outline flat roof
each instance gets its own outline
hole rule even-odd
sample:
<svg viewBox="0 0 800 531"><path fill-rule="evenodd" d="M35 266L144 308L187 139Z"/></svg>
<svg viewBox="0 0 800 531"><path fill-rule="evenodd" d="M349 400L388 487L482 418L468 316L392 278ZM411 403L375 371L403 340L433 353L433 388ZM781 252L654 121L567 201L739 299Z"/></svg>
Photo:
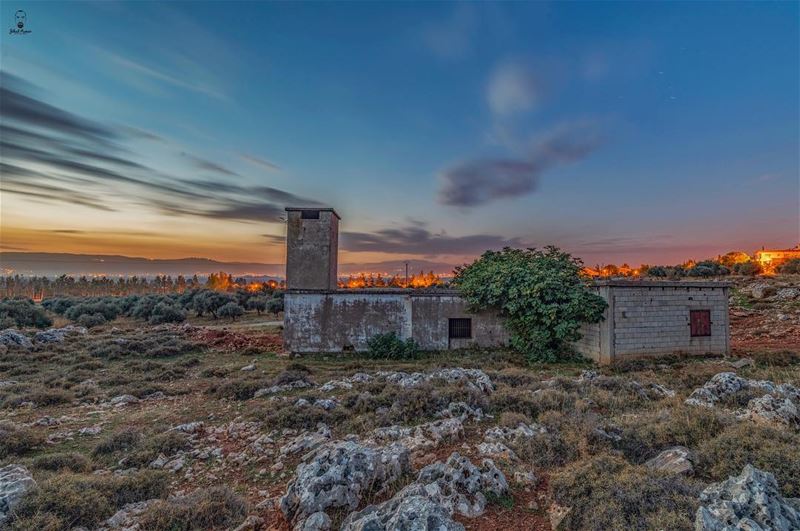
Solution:
<svg viewBox="0 0 800 531"><path fill-rule="evenodd" d="M353 289L343 288L334 290L318 289L310 289L296 288L286 290L287 293L306 294L357 294L361 295L365 294L374 295L405 295L409 294L414 295L428 295L432 296L436 295L459 296L458 290L445 288L365 288Z"/></svg>
<svg viewBox="0 0 800 531"><path fill-rule="evenodd" d="M682 280L678 281L670 280L641 280L619 279L609 279L607 280L597 280L592 283L596 286L625 287L633 288L642 287L665 287L708 288L716 288L729 287L733 285L730 281L712 281L706 280L702 281Z"/></svg>
<svg viewBox="0 0 800 531"><path fill-rule="evenodd" d="M338 219L342 219L334 209L330 207L285 207L285 211L289 212L294 211L325 211L332 212Z"/></svg>

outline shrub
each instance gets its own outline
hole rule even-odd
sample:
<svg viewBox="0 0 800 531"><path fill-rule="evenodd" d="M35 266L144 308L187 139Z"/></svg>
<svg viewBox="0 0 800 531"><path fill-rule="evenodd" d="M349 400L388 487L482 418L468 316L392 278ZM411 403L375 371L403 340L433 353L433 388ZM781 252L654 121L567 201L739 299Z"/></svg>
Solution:
<svg viewBox="0 0 800 531"><path fill-rule="evenodd" d="M267 300L263 297L254 297L249 299L247 306L248 308L256 311L258 315L259 315L267 309Z"/></svg>
<svg viewBox="0 0 800 531"><path fill-rule="evenodd" d="M733 425L717 436L701 443L696 452L698 474L715 481L725 480L728 476L739 474L744 466L749 463L756 467L774 474L783 493L788 497L800 497L800 434L770 427L744 422Z"/></svg>
<svg viewBox="0 0 800 531"><path fill-rule="evenodd" d="M125 476L105 475L59 474L43 482L30 494L23 498L17 508L15 515L17 528L25 520L32 521L49 513L49 521L61 520L64 530L79 527L93 528L125 504L141 501L161 496L165 493L167 482L166 474L162 472L146 471Z"/></svg>
<svg viewBox="0 0 800 531"><path fill-rule="evenodd" d="M414 359L418 357L419 353L419 348L416 342L411 338L404 340L401 339L393 332L383 334L379 334L374 336L368 340L368 349L367 356L374 359Z"/></svg>
<svg viewBox="0 0 800 531"><path fill-rule="evenodd" d="M70 307L63 315L71 320L78 321L82 315L95 315L99 314L103 317L104 321L110 321L116 319L121 312L119 307L112 303L101 300L91 300L76 304Z"/></svg>
<svg viewBox="0 0 800 531"><path fill-rule="evenodd" d="M45 328L52 325L52 321L46 314L43 308L36 305L29 299L13 299L0 301L0 320L3 324L2 328L14 327L15 326L21 328L29 326L40 328Z"/></svg>
<svg viewBox="0 0 800 531"><path fill-rule="evenodd" d="M795 258L788 261L778 267L778 272L785 274L800 274L800 259Z"/></svg>
<svg viewBox="0 0 800 531"><path fill-rule="evenodd" d="M32 451L45 443L45 437L36 431L28 428L9 423L0 423L0 459L4 459L9 456L15 456L24 455Z"/></svg>
<svg viewBox="0 0 800 531"><path fill-rule="evenodd" d="M235 299L231 294L217 292L209 290L204 290L197 293L192 299L192 308L196 311L198 318L205 313L211 313L214 318L218 317L218 310L223 306L231 302L235 303Z"/></svg>
<svg viewBox="0 0 800 531"><path fill-rule="evenodd" d="M284 299L281 297L274 297L268 301L267 306L268 311L276 316L280 313L284 311Z"/></svg>
<svg viewBox="0 0 800 531"><path fill-rule="evenodd" d="M122 431L115 433L96 445L93 451L93 455L97 456L131 450L139 443L141 436L139 432L133 429L127 429Z"/></svg>
<svg viewBox="0 0 800 531"><path fill-rule="evenodd" d="M632 466L622 458L604 454L568 466L550 478L550 487L557 504L572 507L560 526L564 529L587 529L594 530L617 529L693 529L694 514L699 504L698 497L701 486L679 476L666 476L642 466Z"/></svg>
<svg viewBox="0 0 800 531"><path fill-rule="evenodd" d="M39 470L58 471L67 471L79 473L91 471L91 463L84 455L72 452L73 453L55 453L40 455L35 458L30 466Z"/></svg>
<svg viewBox="0 0 800 531"><path fill-rule="evenodd" d="M746 276L754 276L759 274L762 270L760 266L757 262L746 262L733 265L733 272L736 274Z"/></svg>
<svg viewBox="0 0 800 531"><path fill-rule="evenodd" d="M205 489L200 489L189 495L181 498L173 498L156 502L145 510L139 523L142 529L146 529L154 531L178 531L200 529L232 529L247 516L247 504L241 497L227 487L212 487Z"/></svg>
<svg viewBox="0 0 800 531"><path fill-rule="evenodd" d="M457 268L453 282L467 302L472 311L492 310L504 317L511 336L511 345L531 361L554 361L565 358L565 353L571 353L570 343L581 338L579 330L582 323L601 321L606 304L603 298L589 291L581 277L582 261L550 245L543 250L531 249L526 250L506 248L501 252L488 251L470 265Z"/></svg>
<svg viewBox="0 0 800 531"><path fill-rule="evenodd" d="M75 321L81 326L88 328L93 328L97 326L100 326L106 323L106 319L103 315L99 313L91 314L86 313L79 316Z"/></svg>
<svg viewBox="0 0 800 531"><path fill-rule="evenodd" d="M176 306L171 304L167 304L163 302L159 302L153 309L148 321L152 325L156 325L166 323L177 323L185 321L186 317L186 312Z"/></svg>
<svg viewBox="0 0 800 531"><path fill-rule="evenodd" d="M232 321L235 321L237 317L239 317L244 314L244 309L238 304L234 302L229 302L220 307L217 311L218 317L230 317Z"/></svg>

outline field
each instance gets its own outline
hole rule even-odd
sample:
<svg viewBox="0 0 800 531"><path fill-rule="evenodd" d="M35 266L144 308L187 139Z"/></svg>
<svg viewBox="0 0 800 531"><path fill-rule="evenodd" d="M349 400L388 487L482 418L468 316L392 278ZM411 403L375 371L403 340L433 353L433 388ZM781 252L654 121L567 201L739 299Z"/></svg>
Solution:
<svg viewBox="0 0 800 531"><path fill-rule="evenodd" d="M20 465L33 476L3 524L13 529L182 529L336 529L343 524L359 530L369 514L350 515L421 483L420 469L458 454L475 464L482 483L450 496L440 505L455 507L452 519L412 497L404 499L422 516L475 529L693 529L704 487L740 474L747 463L774 475L784 498L800 498L800 433L796 418L752 413L751 401L767 393L780 398L783 391L745 383L707 407L684 401L717 374L729 372L749 381L800 384L800 300L773 287L763 292L741 285L731 298L733 354L732 358L665 358L600 369L587 363L528 366L515 353L473 351L431 354L412 361L378 361L350 354L291 358L281 353L280 324L271 317L249 316L233 324L206 318L179 325L150 326L124 319L52 342L34 342L31 348L0 346L0 466ZM678 445L688 450L688 458L663 457L661 466L649 460ZM326 470L318 452L337 448ZM358 468L378 450L377 468ZM491 479L495 465L505 480ZM322 501L319 488L331 495Z"/></svg>

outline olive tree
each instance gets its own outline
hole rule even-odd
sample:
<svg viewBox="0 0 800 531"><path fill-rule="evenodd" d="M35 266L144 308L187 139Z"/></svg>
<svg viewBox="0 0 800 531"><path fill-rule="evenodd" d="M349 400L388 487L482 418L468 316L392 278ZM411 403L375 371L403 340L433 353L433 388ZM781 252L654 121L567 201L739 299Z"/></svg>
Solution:
<svg viewBox="0 0 800 531"><path fill-rule="evenodd" d="M571 343L581 338L579 330L582 323L593 323L602 320L606 302L602 297L591 292L581 275L582 262L556 247L548 246L542 250L505 248L501 251L487 251L472 264L456 268L453 284L467 301L470 311L476 312L486 310L496 312L504 318L511 337L511 346L523 354L531 361L554 361L572 356Z"/></svg>

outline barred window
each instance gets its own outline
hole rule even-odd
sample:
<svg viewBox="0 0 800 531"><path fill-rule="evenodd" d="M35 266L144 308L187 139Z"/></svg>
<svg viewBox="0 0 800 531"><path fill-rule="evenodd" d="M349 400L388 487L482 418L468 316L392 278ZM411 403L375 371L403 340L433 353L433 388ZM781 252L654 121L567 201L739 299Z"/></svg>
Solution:
<svg viewBox="0 0 800 531"><path fill-rule="evenodd" d="M472 338L471 329L471 318L451 318L449 321L449 339Z"/></svg>

